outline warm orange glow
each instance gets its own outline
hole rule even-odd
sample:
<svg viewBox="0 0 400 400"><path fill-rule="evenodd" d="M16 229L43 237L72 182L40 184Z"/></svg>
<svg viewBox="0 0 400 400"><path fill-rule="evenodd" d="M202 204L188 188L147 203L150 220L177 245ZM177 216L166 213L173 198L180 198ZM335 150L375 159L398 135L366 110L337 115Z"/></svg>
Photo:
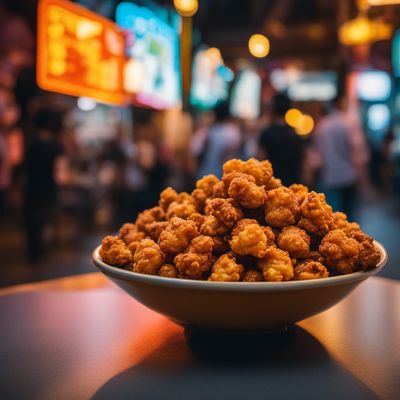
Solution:
<svg viewBox="0 0 400 400"><path fill-rule="evenodd" d="M302 114L299 109L292 108L287 111L285 115L285 120L288 125L292 127L297 127L303 115Z"/></svg>
<svg viewBox="0 0 400 400"><path fill-rule="evenodd" d="M367 3L371 6L392 5L399 4L400 4L400 0L367 0Z"/></svg>
<svg viewBox="0 0 400 400"><path fill-rule="evenodd" d="M123 65L125 60L124 51L124 34L116 24L82 7L65 0L40 0L38 12L37 63L37 80L40 87L47 90L70 95L90 97L103 102L122 105L125 99L123 88Z"/></svg>
<svg viewBox="0 0 400 400"><path fill-rule="evenodd" d="M298 124L295 129L297 134L302 136L310 134L314 128L314 122L313 118L309 115L303 114L298 122Z"/></svg>
<svg viewBox="0 0 400 400"><path fill-rule="evenodd" d="M338 33L340 42L345 45L350 46L368 44L380 40L390 39L392 35L392 26L382 21L376 20L370 20L366 17L360 16L352 20L345 22L339 29Z"/></svg>
<svg viewBox="0 0 400 400"><path fill-rule="evenodd" d="M249 50L251 54L255 57L260 58L266 57L269 53L270 49L270 44L268 38L267 38L263 35L259 34L255 34L250 37L248 44Z"/></svg>
<svg viewBox="0 0 400 400"><path fill-rule="evenodd" d="M175 8L179 14L185 17L190 17L194 15L197 12L198 8L198 0L174 0L173 2Z"/></svg>

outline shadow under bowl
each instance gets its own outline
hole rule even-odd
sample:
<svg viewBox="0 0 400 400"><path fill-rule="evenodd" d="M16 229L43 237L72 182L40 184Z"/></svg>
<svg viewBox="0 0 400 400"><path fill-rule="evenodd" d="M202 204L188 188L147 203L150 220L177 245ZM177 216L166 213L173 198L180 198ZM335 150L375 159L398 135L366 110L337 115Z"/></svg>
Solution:
<svg viewBox="0 0 400 400"><path fill-rule="evenodd" d="M237 330L268 330L277 329L299 321L325 311L343 299L362 282L374 274L378 273L387 263L387 254L385 248L375 240L374 244L381 254L381 258L376 268L366 271L360 271L345 275L313 280L281 282L215 282L169 278L132 272L108 265L102 261L99 252L100 246L95 249L92 256L94 263L100 271L131 296L147 307L166 316L180 325L206 329Z"/></svg>

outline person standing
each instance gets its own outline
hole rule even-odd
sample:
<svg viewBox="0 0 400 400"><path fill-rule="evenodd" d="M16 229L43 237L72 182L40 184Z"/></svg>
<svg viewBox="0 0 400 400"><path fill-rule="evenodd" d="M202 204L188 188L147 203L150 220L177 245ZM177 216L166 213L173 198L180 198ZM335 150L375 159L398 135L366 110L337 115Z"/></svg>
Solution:
<svg viewBox="0 0 400 400"><path fill-rule="evenodd" d="M344 111L344 99L337 99L330 113L321 118L317 126L313 136L313 148L320 161L319 174L319 180L317 186L320 191L324 192L327 198L327 202L332 205L334 211L341 211L347 214L349 219L353 219L359 186L364 186L367 180L367 164L369 156L365 137L357 118L349 113Z"/></svg>
<svg viewBox="0 0 400 400"><path fill-rule="evenodd" d="M25 168L24 217L28 255L29 261L34 262L38 261L43 253L45 229L54 221L54 216L57 200L58 184L62 179L62 173L65 172L65 160L62 156L63 152L58 140L58 136L61 132L62 128L62 114L49 108L43 108L38 110L34 116L33 120L35 132L33 139L27 147L25 161Z"/></svg>
<svg viewBox="0 0 400 400"><path fill-rule="evenodd" d="M272 164L275 176L280 179L286 187L294 183L299 183L301 176L303 157L303 141L295 132L291 127L286 124L284 117L286 113L291 107L291 101L284 93L277 93L272 100L272 107L271 124L266 128L262 132L259 139L259 145L260 149L259 154L259 158L266 158L270 160Z"/></svg>
<svg viewBox="0 0 400 400"><path fill-rule="evenodd" d="M233 118L230 116L228 103L224 102L218 105L215 109L215 122L207 131L202 149L198 155L200 162L197 176L200 178L205 175L212 174L222 177L222 165L229 159L238 157L240 154L242 143L240 128Z"/></svg>

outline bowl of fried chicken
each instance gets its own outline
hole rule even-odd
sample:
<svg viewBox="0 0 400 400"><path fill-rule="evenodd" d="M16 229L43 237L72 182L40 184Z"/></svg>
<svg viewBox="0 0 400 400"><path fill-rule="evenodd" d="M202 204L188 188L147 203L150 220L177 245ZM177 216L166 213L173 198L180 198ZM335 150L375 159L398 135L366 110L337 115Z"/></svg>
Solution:
<svg viewBox="0 0 400 400"><path fill-rule="evenodd" d="M362 231L358 223L348 221L345 213L332 211L323 194L312 191L300 183L285 187L273 174L272 166L268 160L260 161L253 158L246 161L231 159L224 164L222 179L210 174L198 180L194 191L178 193L170 187L161 192L158 205L139 214L135 222L126 222L115 236L106 236L93 253L93 260L98 269L139 302L184 326L215 329L255 330L280 328L317 314L335 305L365 280L382 269L388 260L384 247Z"/></svg>

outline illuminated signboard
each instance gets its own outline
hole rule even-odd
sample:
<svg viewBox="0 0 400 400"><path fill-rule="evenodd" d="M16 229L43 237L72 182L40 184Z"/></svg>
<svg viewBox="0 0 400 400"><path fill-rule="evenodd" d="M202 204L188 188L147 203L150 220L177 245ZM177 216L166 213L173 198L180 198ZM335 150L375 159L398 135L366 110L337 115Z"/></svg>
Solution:
<svg viewBox="0 0 400 400"><path fill-rule="evenodd" d="M232 70L225 66L220 52L216 47L204 48L198 50L194 58L192 77L193 75L190 97L190 101L193 106L199 109L205 110L214 108L218 102L228 99L229 84L234 78L234 74Z"/></svg>
<svg viewBox="0 0 400 400"><path fill-rule="evenodd" d="M102 102L120 105L124 103L125 97L123 89L124 41L124 35L118 26L110 21L71 2L62 0L43 0L39 1L38 18L37 82L42 89L75 96L83 96L90 97Z"/></svg>
<svg viewBox="0 0 400 400"><path fill-rule="evenodd" d="M233 86L230 107L231 114L236 117L246 119L254 119L258 117L260 113L261 93L262 84L261 79L257 72L251 69L243 69L239 74Z"/></svg>
<svg viewBox="0 0 400 400"><path fill-rule="evenodd" d="M178 108L181 103L181 87L179 57L179 38L177 29L172 26L167 19L162 18L149 9L132 3L122 2L116 7L116 22L126 31L126 52L129 59L124 68L124 90L134 96L135 103L158 109Z"/></svg>

